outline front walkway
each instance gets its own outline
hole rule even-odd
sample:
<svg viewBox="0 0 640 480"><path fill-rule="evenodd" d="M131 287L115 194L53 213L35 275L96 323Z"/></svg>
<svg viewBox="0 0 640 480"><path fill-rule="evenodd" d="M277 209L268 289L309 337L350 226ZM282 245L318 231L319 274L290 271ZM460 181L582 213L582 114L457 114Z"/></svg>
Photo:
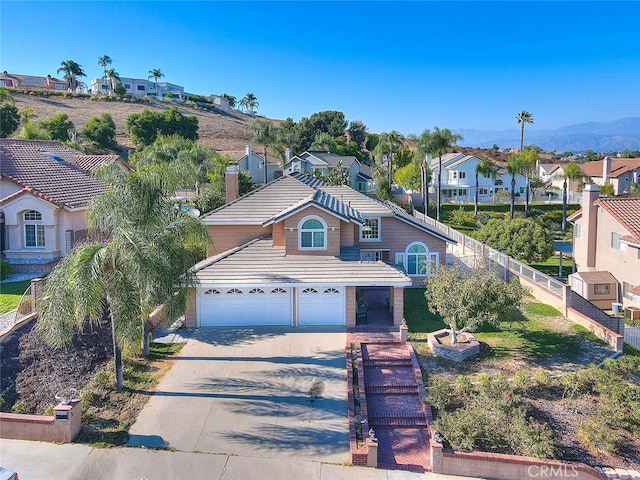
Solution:
<svg viewBox="0 0 640 480"><path fill-rule="evenodd" d="M415 355L410 344L399 343L399 335L396 328L363 330L363 328L349 330L347 342L358 344L362 356L364 372L365 393L368 413L367 429L372 427L378 440L378 468L419 472L427 472L431 470L430 460L428 420L430 420L430 411L423 401L425 397L420 371Z"/></svg>

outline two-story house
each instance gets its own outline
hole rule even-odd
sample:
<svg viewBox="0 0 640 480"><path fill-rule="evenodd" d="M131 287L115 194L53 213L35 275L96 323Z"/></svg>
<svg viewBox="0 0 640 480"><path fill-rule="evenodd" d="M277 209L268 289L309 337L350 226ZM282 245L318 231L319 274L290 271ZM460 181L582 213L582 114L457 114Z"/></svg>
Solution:
<svg viewBox="0 0 640 480"><path fill-rule="evenodd" d="M59 79L48 75L46 77L40 76L20 74L9 73L5 70L0 75L0 86L8 88L17 88L65 91L67 88L67 81L63 79Z"/></svg>
<svg viewBox="0 0 640 480"><path fill-rule="evenodd" d="M612 303L621 303L625 306L640 307L640 198L628 197L600 198L597 185L587 184L583 191L582 208L567 219L574 224L574 257L577 272L569 276L571 288L600 308L610 310Z"/></svg>
<svg viewBox="0 0 640 480"><path fill-rule="evenodd" d="M126 90L126 94L135 97L145 97L149 96L158 99L163 99L170 93L176 98L182 98L184 95L184 87L179 85L166 82L158 82L156 91L156 82L148 79L140 79L129 77L120 77L119 82ZM90 94L103 94L112 93L109 79L101 78L91 80L90 89Z"/></svg>
<svg viewBox="0 0 640 480"><path fill-rule="evenodd" d="M443 202L471 202L475 200L476 184L476 169L481 160L473 155L466 155L462 153L448 153L443 155L441 159L442 165L441 189ZM502 190L511 191L511 178L500 165L496 165L498 172L495 179L490 175L480 174L478 178L478 198L480 202L488 202L493 200L498 192ZM437 191L440 162L439 158L428 155L427 160L432 170L432 182L430 188L432 194ZM526 177L517 173L515 191L520 196L526 192Z"/></svg>
<svg viewBox="0 0 640 480"><path fill-rule="evenodd" d="M264 184L282 176L282 168L280 158L270 155L267 151L267 162L266 181L265 183L264 153L258 153L253 150L251 145L247 145L244 151L231 151L221 152L228 156L237 163L239 170L247 173L253 183L260 184Z"/></svg>
<svg viewBox="0 0 640 480"><path fill-rule="evenodd" d="M585 163L581 165L582 172L595 184L602 186L608 184L613 185L614 195L620 195L628 188L631 183L640 183L640 158L616 158L606 157L602 160Z"/></svg>
<svg viewBox="0 0 640 480"><path fill-rule="evenodd" d="M207 259L192 267L199 284L191 292L191 306L186 315L187 327L219 325L356 325L356 289L375 287L386 292L390 317L395 325L400 324L403 316L404 288L421 285L432 269L446 261L446 244L455 242L410 215L394 204L373 199L347 186L331 186L314 177L295 173L280 178L237 199L237 174L232 166L227 172L228 204L202 216L211 240Z"/></svg>
<svg viewBox="0 0 640 480"><path fill-rule="evenodd" d="M375 182L373 179L371 169L368 165L361 164L355 156L344 156L324 151L305 151L304 153L294 156L285 163L284 168L284 174L287 175L294 173L304 173L312 175L327 175L336 168L346 169L349 180L349 185L354 189L363 193L375 193Z"/></svg>
<svg viewBox="0 0 640 480"><path fill-rule="evenodd" d="M60 258L66 255L76 242L86 238L86 206L93 197L105 191L105 185L91 174L96 166L105 162L119 162L129 168L120 157L113 155L84 155L56 141L0 139L0 247L2 258L12 264L15 273L48 274Z"/></svg>

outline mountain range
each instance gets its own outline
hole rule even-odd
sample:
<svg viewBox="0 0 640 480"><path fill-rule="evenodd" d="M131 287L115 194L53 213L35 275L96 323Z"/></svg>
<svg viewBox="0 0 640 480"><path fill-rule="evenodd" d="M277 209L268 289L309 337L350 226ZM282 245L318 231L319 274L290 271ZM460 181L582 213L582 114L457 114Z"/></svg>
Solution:
<svg viewBox="0 0 640 480"><path fill-rule="evenodd" d="M608 152L640 149L640 117L629 117L610 122L589 122L565 126L554 129L533 130L529 125L525 126L525 145L533 144L547 151L570 152L583 152L587 150L593 150L597 152ZM463 146L490 147L497 144L500 148L519 147L520 139L520 128L505 130L489 130L459 129L454 132L463 135L463 140L458 143Z"/></svg>

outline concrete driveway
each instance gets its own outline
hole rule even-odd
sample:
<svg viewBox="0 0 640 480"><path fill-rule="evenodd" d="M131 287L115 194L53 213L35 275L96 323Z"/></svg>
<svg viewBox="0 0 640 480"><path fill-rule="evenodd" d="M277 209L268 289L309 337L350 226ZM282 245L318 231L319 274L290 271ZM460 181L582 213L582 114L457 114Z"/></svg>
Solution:
<svg viewBox="0 0 640 480"><path fill-rule="evenodd" d="M346 334L344 328L299 328L261 327L212 328L198 329L191 337L130 430L129 446L170 447L180 451L225 454L278 459L290 459L337 463L350 463L347 410L347 387L345 363Z"/></svg>

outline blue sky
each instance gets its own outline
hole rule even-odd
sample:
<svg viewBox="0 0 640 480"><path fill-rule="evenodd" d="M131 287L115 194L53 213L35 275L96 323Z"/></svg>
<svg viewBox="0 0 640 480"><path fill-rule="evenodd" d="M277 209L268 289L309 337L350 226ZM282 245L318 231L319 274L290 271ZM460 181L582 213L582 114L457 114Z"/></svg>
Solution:
<svg viewBox="0 0 640 480"><path fill-rule="evenodd" d="M374 133L394 129L408 135L434 126L488 130L517 128L514 115L523 109L533 113L535 124L527 128L535 130L591 121L610 121L629 116L640 116L640 2L515 1L307 2L230 2L110 1L35 2L1 0L0 68L9 72L55 76L61 60L72 59L82 65L89 79L103 75L96 59L106 53L121 76L146 78L150 69L159 68L169 82L180 84L191 93L230 93L239 99L250 91L259 99L259 113L271 118L291 117L295 120L329 108L343 111L349 120L362 120Z"/></svg>

